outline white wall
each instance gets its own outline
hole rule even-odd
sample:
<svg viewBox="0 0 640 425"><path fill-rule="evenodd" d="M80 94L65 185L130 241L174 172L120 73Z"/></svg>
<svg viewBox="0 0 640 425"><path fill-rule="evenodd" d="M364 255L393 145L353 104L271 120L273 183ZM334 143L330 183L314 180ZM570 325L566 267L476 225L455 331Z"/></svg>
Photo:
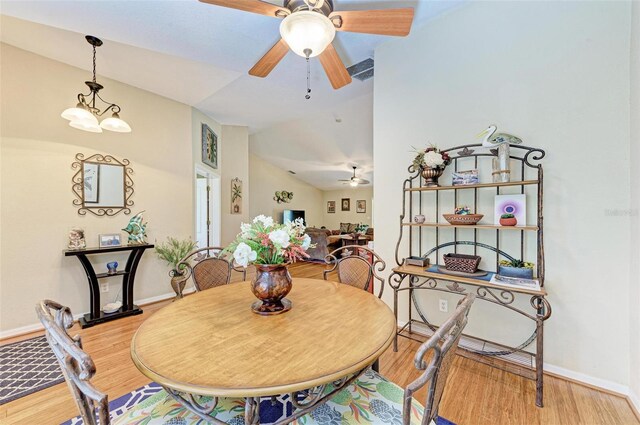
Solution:
<svg viewBox="0 0 640 425"><path fill-rule="evenodd" d="M630 279L630 285L631 295L629 299L631 347L631 366L630 370L632 398L638 410L640 410L640 283L640 224L638 220L640 212L640 166L637 160L640 156L640 3L633 1L632 6L631 57L630 71L631 83L631 109L630 113L631 135L631 147L630 151L631 165L631 222L632 226L631 230L632 240L630 263L631 268Z"/></svg>
<svg viewBox="0 0 640 425"><path fill-rule="evenodd" d="M2 294L0 301L0 330L5 331L37 323L34 307L39 300L49 298L70 306L74 314L88 312L88 284L83 270L77 258L63 257L62 252L66 247L68 230L75 225L85 227L88 245L97 246L99 234L121 232L131 217L122 214L112 217L79 216L72 203L71 178L75 172L71 167L76 153L92 154L101 153L131 160L135 188L133 214L143 210L148 221L148 241L163 240L166 236L187 237L192 235L193 224L191 184L192 180L191 129L191 112L188 106L115 81L98 78L105 85L104 97L118 102L122 108L121 116L131 124L133 132L129 134L110 133L94 134L72 129L60 116L61 111L75 103L75 96L83 87L88 72L2 44L2 72L0 84L2 93L1 141L0 146L2 170L1 206L2 248L0 283ZM171 292L166 266L150 250L142 258L136 279L134 298L140 300ZM123 266L127 255L104 255L97 258L97 269L104 272L106 262L115 259ZM118 293L119 279L111 279L111 291L103 299L103 303L112 301Z"/></svg>
<svg viewBox="0 0 640 425"><path fill-rule="evenodd" d="M249 209L250 195L249 154L249 137L247 127L231 126L223 126L222 131L222 161L223 165L222 174L222 201L221 205L222 209L222 237L221 241L223 246L232 242L240 231L240 224L243 222L248 222L250 218L250 207ZM231 181L237 177L243 182L243 193L242 214L231 214Z"/></svg>
<svg viewBox="0 0 640 425"><path fill-rule="evenodd" d="M282 219L282 214L285 209L305 211L307 225L321 227L323 220L323 196L320 190L297 179L286 171L276 167L253 154L249 154L249 179L251 183L250 202L250 219L261 214L274 217L279 223ZM294 192L293 200L289 203L283 203L279 204L273 200L276 191L284 191Z"/></svg>
<svg viewBox="0 0 640 425"><path fill-rule="evenodd" d="M473 136L492 123L523 138L527 145L545 148L545 233L547 288L553 313L545 328L545 363L610 383L612 389L624 389L629 383L629 267L613 267L630 248L629 227L629 164L629 2L473 2L413 31L411 37L389 41L376 49L376 73L374 100L374 193L376 248L386 261L392 262L398 233L397 222L401 212L402 184L412 157L408 147L436 143L443 147L473 142ZM505 339L516 339L506 317L483 302L475 303L469 327L470 333L497 333ZM522 339L531 331L531 324L517 336Z"/></svg>
<svg viewBox="0 0 640 425"><path fill-rule="evenodd" d="M341 223L362 223L372 226L372 209L373 187L353 189L355 188L348 187L348 188L337 190L323 191L324 214L323 225L332 230L338 230ZM356 200L366 200L366 213L356 213ZM351 207L349 212L343 212L341 208L341 200L344 198L351 198ZM327 201L336 201L336 212L332 214L327 213Z"/></svg>

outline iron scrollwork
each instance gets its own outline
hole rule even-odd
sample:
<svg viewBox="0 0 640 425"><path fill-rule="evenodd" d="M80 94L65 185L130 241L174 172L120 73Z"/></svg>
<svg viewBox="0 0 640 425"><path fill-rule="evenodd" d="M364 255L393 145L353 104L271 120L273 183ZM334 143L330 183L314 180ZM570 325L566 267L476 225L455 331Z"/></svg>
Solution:
<svg viewBox="0 0 640 425"><path fill-rule="evenodd" d="M128 159L118 160L110 155L95 154L85 158L85 154L79 153L75 156L76 161L71 164L72 170L77 170L72 179L72 191L76 197L72 202L74 206L78 207L78 215L85 216L88 212L97 216L114 216L122 212L127 215L131 213L131 208L134 204L132 197L134 193L132 176L133 172ZM106 206L88 206L84 194L84 163L93 163L123 167L123 198L122 205Z"/></svg>

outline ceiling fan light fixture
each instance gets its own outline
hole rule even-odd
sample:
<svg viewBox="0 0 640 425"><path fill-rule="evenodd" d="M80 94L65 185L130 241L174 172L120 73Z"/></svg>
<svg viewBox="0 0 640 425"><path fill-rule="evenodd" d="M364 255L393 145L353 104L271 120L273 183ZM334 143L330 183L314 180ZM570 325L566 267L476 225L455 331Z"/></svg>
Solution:
<svg viewBox="0 0 640 425"><path fill-rule="evenodd" d="M356 181L351 181L350 184L351 187L358 187L359 183Z"/></svg>
<svg viewBox="0 0 640 425"><path fill-rule="evenodd" d="M289 46L293 52L302 57L315 57L321 54L334 39L336 34L336 29L334 25L328 17L318 12L310 11L298 11L286 17L282 22L280 26L280 32L282 37Z"/></svg>
<svg viewBox="0 0 640 425"><path fill-rule="evenodd" d="M131 128L126 121L120 119L118 113L113 113L112 117L107 118L102 121L100 125L103 129L115 132L123 133L127 133L131 132Z"/></svg>

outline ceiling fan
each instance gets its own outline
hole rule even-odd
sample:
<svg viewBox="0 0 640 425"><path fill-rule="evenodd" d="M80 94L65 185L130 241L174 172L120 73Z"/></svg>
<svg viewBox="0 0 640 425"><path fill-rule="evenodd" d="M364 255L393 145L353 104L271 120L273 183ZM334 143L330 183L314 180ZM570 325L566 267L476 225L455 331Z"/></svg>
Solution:
<svg viewBox="0 0 640 425"><path fill-rule="evenodd" d="M357 187L359 185L366 185L370 183L368 180L363 179L356 177L356 173L357 167L353 165L353 176L349 179L347 179L337 180L344 183L342 184L348 184L353 187Z"/></svg>
<svg viewBox="0 0 640 425"><path fill-rule="evenodd" d="M396 36L405 36L409 34L414 16L414 8L350 11L334 11L333 0L284 0L284 6L282 7L260 0L199 0L204 3L221 6L283 19L280 28L281 38L257 64L249 71L250 75L264 78L269 74L290 50L307 59L318 56L321 63L334 89L338 89L351 83L352 79L344 64L332 44L337 31L341 31Z"/></svg>

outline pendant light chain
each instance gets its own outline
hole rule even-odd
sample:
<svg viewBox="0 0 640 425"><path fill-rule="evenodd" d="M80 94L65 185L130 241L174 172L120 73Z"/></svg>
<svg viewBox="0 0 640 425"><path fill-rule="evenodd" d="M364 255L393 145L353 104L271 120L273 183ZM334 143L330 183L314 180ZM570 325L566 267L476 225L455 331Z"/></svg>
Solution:
<svg viewBox="0 0 640 425"><path fill-rule="evenodd" d="M305 97L305 99L309 100L311 97L310 77L311 70L310 69L310 58L308 57L306 58L307 66L307 93Z"/></svg>

